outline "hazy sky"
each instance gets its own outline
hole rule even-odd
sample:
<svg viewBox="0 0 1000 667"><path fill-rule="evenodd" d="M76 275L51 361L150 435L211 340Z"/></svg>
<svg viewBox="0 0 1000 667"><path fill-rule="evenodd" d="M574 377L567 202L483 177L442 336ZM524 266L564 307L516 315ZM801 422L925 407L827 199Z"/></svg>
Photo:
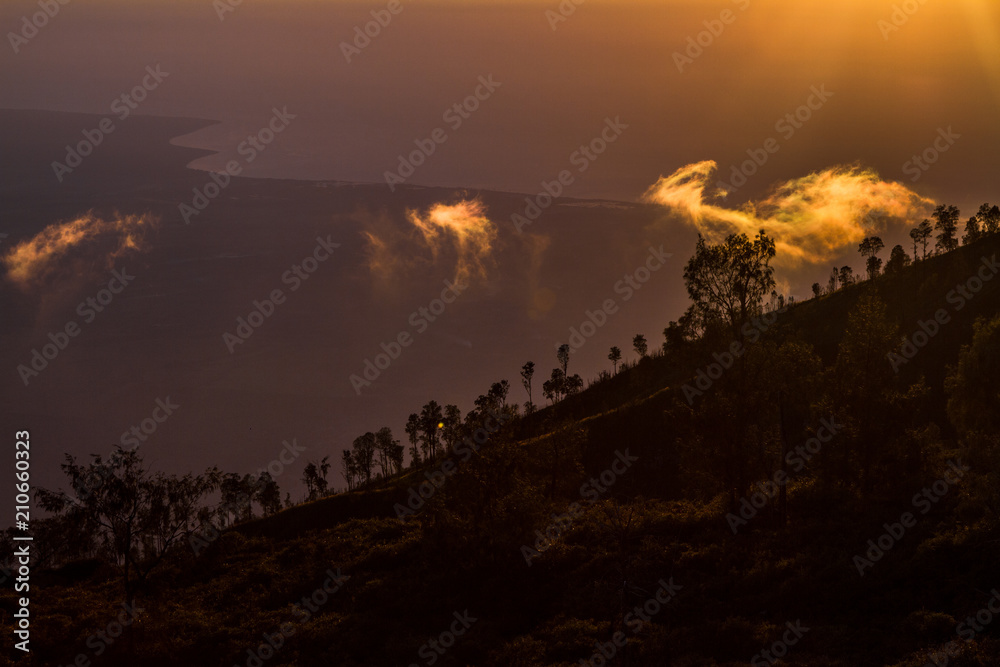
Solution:
<svg viewBox="0 0 1000 667"><path fill-rule="evenodd" d="M378 182L437 127L448 137L407 182L534 192L570 165L572 152L597 137L606 118L618 118L629 127L568 189L571 195L635 200L661 175L701 160L715 160L725 178L771 137L779 147L730 201L761 196L772 184L833 165L860 162L931 197L971 207L995 195L1000 102L998 10L990 0L928 0L912 15L893 13L895 3L883 0L606 3L588 0L558 22L559 2L479 3L401 3L402 10L348 63L342 48L387 3L283 2L249 0L222 14L210 0L181 2L98 2L69 4L15 54L9 45L0 51L0 107L109 113L110 102L142 80L146 66L159 64L170 76L139 106L138 113L213 118L223 122L182 141L222 151L219 159L202 161L199 166L216 167L235 154L241 140L267 123L273 107L287 108L297 119L247 170L254 175ZM445 121L444 112L476 91L479 76L491 76L502 84L457 128ZM940 129L960 136L927 172L905 163L932 146ZM776 123L808 101L814 86L832 93L801 127ZM34 1L6 1L0 9L3 32L19 29L21 17L38 9ZM677 59L699 35L704 46L679 68Z"/></svg>

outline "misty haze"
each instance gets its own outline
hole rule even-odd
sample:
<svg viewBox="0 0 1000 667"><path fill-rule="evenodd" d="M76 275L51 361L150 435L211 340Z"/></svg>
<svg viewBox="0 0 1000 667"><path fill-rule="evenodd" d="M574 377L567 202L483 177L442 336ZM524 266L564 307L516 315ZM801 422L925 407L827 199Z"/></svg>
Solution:
<svg viewBox="0 0 1000 667"><path fill-rule="evenodd" d="M0 334L7 513L0 570L5 665L894 665L1000 665L1000 582L994 574L1000 528L1000 280L1000 161L1000 11L991 0L795 2L789 0L444 2L8 0L0 14Z"/></svg>

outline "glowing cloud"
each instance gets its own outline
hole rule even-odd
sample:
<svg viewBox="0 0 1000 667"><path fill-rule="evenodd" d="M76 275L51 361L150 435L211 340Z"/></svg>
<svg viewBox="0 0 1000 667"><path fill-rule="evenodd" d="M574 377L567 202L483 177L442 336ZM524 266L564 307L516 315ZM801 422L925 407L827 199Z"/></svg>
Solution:
<svg viewBox="0 0 1000 667"><path fill-rule="evenodd" d="M454 205L434 204L423 218L415 211L407 211L407 218L421 234L425 243L430 247L435 261L446 246L452 246L457 254L455 280L463 283L475 278L486 279L486 263L491 253L497 234L495 226L485 215L485 206L480 200L463 200Z"/></svg>
<svg viewBox="0 0 1000 667"><path fill-rule="evenodd" d="M2 261L7 271L6 278L25 292L86 271L107 270L113 267L115 260L127 253L144 250L148 233L157 224L153 218L145 216L125 216L107 220L88 214L76 219L50 225L33 237L18 244L4 254Z"/></svg>
<svg viewBox="0 0 1000 667"><path fill-rule="evenodd" d="M395 267L394 257L388 243L375 233L371 231L363 231L362 236L366 243L367 262L370 271L375 274L386 277L391 276Z"/></svg>
<svg viewBox="0 0 1000 667"><path fill-rule="evenodd" d="M368 267L371 272L385 279L399 272L403 272L428 261L427 254L429 249L429 261L434 264L453 260L455 264L454 281L463 283L487 277L487 270L497 237L496 227L485 215L485 206L480 200L463 200L453 204L434 203L424 214L414 210L406 210L406 218L409 233L401 233L397 230L387 229L387 220L378 220L377 231L374 223L369 223L369 230L361 232L366 245Z"/></svg>
<svg viewBox="0 0 1000 667"><path fill-rule="evenodd" d="M778 253L774 263L788 266L826 262L870 235L884 230L889 222L912 222L927 216L934 203L898 183L882 181L874 171L854 166L832 168L781 184L765 200L750 203L737 210L706 202L706 188L717 164L713 161L704 161L683 167L668 177L661 177L642 197L646 201L660 204L681 215L710 241L717 242L729 234L742 232L752 236L762 228L775 240Z"/></svg>

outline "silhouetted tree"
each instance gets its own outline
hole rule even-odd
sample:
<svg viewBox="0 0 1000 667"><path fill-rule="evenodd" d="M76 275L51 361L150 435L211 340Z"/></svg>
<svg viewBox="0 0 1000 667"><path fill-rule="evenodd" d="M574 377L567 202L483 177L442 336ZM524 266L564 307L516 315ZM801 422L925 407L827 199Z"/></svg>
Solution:
<svg viewBox="0 0 1000 667"><path fill-rule="evenodd" d="M776 291L772 290L770 296L770 300L765 306L765 311L770 312L780 310L785 307L785 299L784 295L780 294Z"/></svg>
<svg viewBox="0 0 1000 667"><path fill-rule="evenodd" d="M463 436L462 429L462 417L460 409L455 405L450 404L445 407L443 420L444 426L442 436L448 451L453 451L456 446L461 442Z"/></svg>
<svg viewBox="0 0 1000 667"><path fill-rule="evenodd" d="M849 266L842 266L839 272L839 280L841 288L852 285L855 281L855 277L853 273L853 269Z"/></svg>
<svg viewBox="0 0 1000 667"><path fill-rule="evenodd" d="M568 375L568 363L570 355L570 346L567 344L561 344L557 351L557 359L564 375Z"/></svg>
<svg viewBox="0 0 1000 667"><path fill-rule="evenodd" d="M919 244L922 250L921 259L926 259L927 249L930 239L933 233L933 228L930 221L926 219L910 231L910 236L914 243L914 259L916 259L917 251L917 245Z"/></svg>
<svg viewBox="0 0 1000 667"><path fill-rule="evenodd" d="M62 470L69 479L70 493L38 488L35 498L40 508L55 515L64 517L87 530L93 537L102 555L117 569L123 584L126 601L133 604L137 592L148 580L149 575L163 563L168 550L194 534L202 498L219 487L221 476L217 469L210 469L203 475L168 476L162 473L150 473L137 453L117 447L105 463L99 455L88 465L79 465L74 457L67 455ZM94 486L91 481L96 474L102 482Z"/></svg>
<svg viewBox="0 0 1000 667"><path fill-rule="evenodd" d="M878 236L872 236L864 239L859 245L858 249L860 253L866 260L866 267L869 281L877 276L881 268L882 261L876 256L885 247L883 242Z"/></svg>
<svg viewBox="0 0 1000 667"><path fill-rule="evenodd" d="M528 401L525 407L528 414L534 411L534 406L532 396L532 379L534 374L535 366L534 362L528 361L522 367L520 374L522 379L522 384L528 395Z"/></svg>
<svg viewBox="0 0 1000 667"><path fill-rule="evenodd" d="M398 474L402 472L403 468L404 457L405 449L399 440L394 440L394 445L391 451L391 455L390 459L394 472Z"/></svg>
<svg viewBox="0 0 1000 667"><path fill-rule="evenodd" d="M979 222L981 232L985 235L1000 232L1000 207L995 205L991 206L985 202L979 209L976 216Z"/></svg>
<svg viewBox="0 0 1000 667"><path fill-rule="evenodd" d="M974 243L984 236L983 232L981 231L979 219L975 217L970 217L965 226L965 232L962 241L964 245Z"/></svg>
<svg viewBox="0 0 1000 667"><path fill-rule="evenodd" d="M425 458L430 459L437 458L440 438L440 431L443 427L443 416L441 406L435 401L431 399L422 409L419 420L421 436L425 454Z"/></svg>
<svg viewBox="0 0 1000 667"><path fill-rule="evenodd" d="M254 499L259 503L262 509L262 514L266 516L274 514L281 510L281 498L279 485L272 477L268 471L261 471L258 477Z"/></svg>
<svg viewBox="0 0 1000 667"><path fill-rule="evenodd" d="M676 321L671 321L663 331L664 339L663 348L664 352L680 350L686 344L696 339L695 322L696 316L694 311L690 308Z"/></svg>
<svg viewBox="0 0 1000 667"><path fill-rule="evenodd" d="M647 342L645 338L642 334L636 334L633 339L633 346L636 352L639 356L641 358L645 357L647 352Z"/></svg>
<svg viewBox="0 0 1000 667"><path fill-rule="evenodd" d="M323 480L318 486L320 488L321 492L325 494L329 486L326 480L326 476L330 471L330 456L324 456L319 463L319 473Z"/></svg>
<svg viewBox="0 0 1000 667"><path fill-rule="evenodd" d="M822 295L822 287L819 282L815 282L812 286L812 291L815 299Z"/></svg>
<svg viewBox="0 0 1000 667"><path fill-rule="evenodd" d="M408 418L405 428L409 441L411 445L410 450L411 461L413 466L418 466L421 462L421 455L418 445L420 438L420 416L415 413L411 413Z"/></svg>
<svg viewBox="0 0 1000 667"><path fill-rule="evenodd" d="M932 215L935 221L934 228L937 233L936 242L936 250L939 252L947 252L953 250L958 247L957 230L959 215L959 209L951 204L947 206L943 204L936 207Z"/></svg>
<svg viewBox="0 0 1000 667"><path fill-rule="evenodd" d="M382 476L386 477L391 474L394 466L393 462L396 455L396 451L397 447L402 448L398 440L394 439L390 427L382 427L375 435L375 446L378 456L378 460Z"/></svg>
<svg viewBox="0 0 1000 667"><path fill-rule="evenodd" d="M744 234L732 234L719 244L708 244L700 234L695 253L685 266L684 279L692 304L690 310L702 330L713 321L728 326L734 338L741 339L741 328L744 323L760 312L763 298L774 287L773 270L769 262L775 256L775 244L762 229L752 241Z"/></svg>
<svg viewBox="0 0 1000 667"><path fill-rule="evenodd" d="M476 416L476 421L481 421L488 416L494 414L498 414L507 410L506 399L509 389L509 383L505 380L492 384L488 392L477 397L474 401Z"/></svg>
<svg viewBox="0 0 1000 667"><path fill-rule="evenodd" d="M885 273L890 274L899 272L911 263L911 258L905 252L902 246L898 244L892 248L889 259L885 267Z"/></svg>
<svg viewBox="0 0 1000 667"><path fill-rule="evenodd" d="M344 478L347 483L349 491L354 488L358 473L351 450L347 449L342 451L342 473Z"/></svg>
<svg viewBox="0 0 1000 667"><path fill-rule="evenodd" d="M509 392L509 383L506 379L492 384L490 389L489 394L494 400L496 409L500 410L506 407L506 399Z"/></svg>
<svg viewBox="0 0 1000 667"><path fill-rule="evenodd" d="M879 275L881 271L883 260L876 256L868 258L866 262L866 270L870 280Z"/></svg>
<svg viewBox="0 0 1000 667"><path fill-rule="evenodd" d="M616 346L612 346L608 355L608 359L612 361L615 375L617 374L617 364L621 361L622 355L620 348Z"/></svg>
<svg viewBox="0 0 1000 667"><path fill-rule="evenodd" d="M241 475L237 473L227 473L222 476L220 486L221 506L225 508L224 522L247 521L253 518L252 505L251 501L257 493L257 480L250 475Z"/></svg>
<svg viewBox="0 0 1000 667"><path fill-rule="evenodd" d="M309 461L305 467L302 479L307 488L307 500L311 501L324 496L327 494L328 486L327 476L330 468L329 457L324 457L319 464ZM366 478L370 478L371 471L373 450L368 454L367 465L367 471ZM355 453L355 459L357 462L357 447ZM358 467L364 475L366 470L361 469Z"/></svg>
<svg viewBox="0 0 1000 667"><path fill-rule="evenodd" d="M839 277L838 270L836 267L833 267L830 278L828 280L827 291L831 294L837 290Z"/></svg>
<svg viewBox="0 0 1000 667"><path fill-rule="evenodd" d="M561 369L557 368L552 370L550 378L543 383L543 392L546 398L552 403L560 399L564 393L565 389L565 383L566 377Z"/></svg>
<svg viewBox="0 0 1000 667"><path fill-rule="evenodd" d="M369 483L374 472L375 458L377 450L377 436L372 432L368 432L356 438L352 443L353 455L356 468L358 472L359 482Z"/></svg>

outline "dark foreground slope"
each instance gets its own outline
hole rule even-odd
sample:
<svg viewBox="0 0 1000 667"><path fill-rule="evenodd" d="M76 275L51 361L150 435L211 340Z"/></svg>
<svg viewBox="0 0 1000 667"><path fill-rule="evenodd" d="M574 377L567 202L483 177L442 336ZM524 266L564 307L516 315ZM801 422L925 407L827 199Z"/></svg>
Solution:
<svg viewBox="0 0 1000 667"><path fill-rule="evenodd" d="M352 493L322 499L228 530L197 555L182 547L138 602L144 611L108 649L98 634L113 620L121 591L107 566L76 566L45 575L34 597L36 664L67 664L80 653L102 665L554 665L605 664L636 665L762 665L779 656L789 665L923 665L931 658L962 666L1000 665L999 626L988 606L997 589L996 473L990 449L970 434L958 435L948 420L944 379L972 336L974 319L1000 313L1000 282L988 282L959 308L950 294L1000 249L995 236L889 276L789 308L746 355L746 368L732 370L690 403L681 390L726 347L707 342L650 358L552 407L505 427L473 456L454 455L455 474L443 476L444 459ZM801 471L788 464L787 505L754 492L780 468L780 427L767 426L775 407L755 400L780 386L786 436L792 449L820 436ZM952 318L897 373L877 346L880 331L889 330L895 346L943 307ZM436 479L440 486L423 485L425 500L401 521L393 504L410 502L423 481ZM856 318L873 291L884 301L887 317ZM900 393L857 394L845 377ZM873 353L859 369L850 355L869 346ZM789 356L788 350L804 342L818 355ZM757 384L744 386L728 379L744 372ZM830 440L817 426L823 422L840 431ZM882 410L866 422L864 400ZM7 590L2 607L13 610L12 592ZM758 509L739 501L753 496Z"/></svg>

